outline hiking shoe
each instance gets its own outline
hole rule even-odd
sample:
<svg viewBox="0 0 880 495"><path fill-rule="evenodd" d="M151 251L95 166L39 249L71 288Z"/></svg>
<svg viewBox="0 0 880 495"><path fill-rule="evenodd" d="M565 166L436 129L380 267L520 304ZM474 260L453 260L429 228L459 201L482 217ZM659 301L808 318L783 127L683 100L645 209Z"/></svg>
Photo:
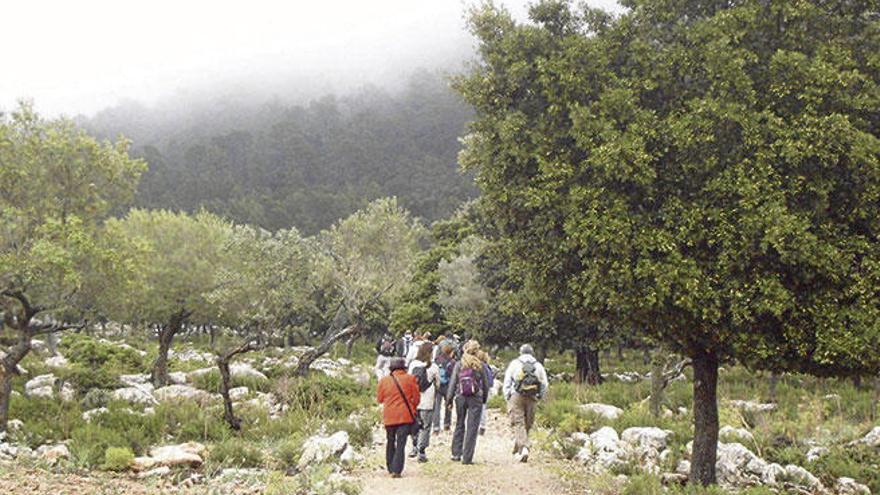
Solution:
<svg viewBox="0 0 880 495"><path fill-rule="evenodd" d="M481 427L479 430L479 435L481 436L485 435L486 429Z"/></svg>
<svg viewBox="0 0 880 495"><path fill-rule="evenodd" d="M451 460L455 462L459 462L461 461L461 457L459 456L453 456L452 455Z"/></svg>
<svg viewBox="0 0 880 495"><path fill-rule="evenodd" d="M401 474L399 473L391 473L391 478L401 478Z"/></svg>
<svg viewBox="0 0 880 495"><path fill-rule="evenodd" d="M428 459L425 454L420 454L418 458L418 462L420 463L424 463L428 462Z"/></svg>
<svg viewBox="0 0 880 495"><path fill-rule="evenodd" d="M528 461L529 453L529 449L526 447L524 447L521 452L520 457L520 462L524 463Z"/></svg>

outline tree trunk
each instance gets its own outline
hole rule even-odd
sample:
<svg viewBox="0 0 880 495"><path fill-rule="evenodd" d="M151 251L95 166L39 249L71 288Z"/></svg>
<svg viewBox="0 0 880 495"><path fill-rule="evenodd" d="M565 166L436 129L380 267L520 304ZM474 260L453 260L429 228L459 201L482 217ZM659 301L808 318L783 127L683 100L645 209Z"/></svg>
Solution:
<svg viewBox="0 0 880 495"><path fill-rule="evenodd" d="M852 378L852 382L853 386L857 389L861 389L862 387L862 379L861 375L853 375Z"/></svg>
<svg viewBox="0 0 880 495"><path fill-rule="evenodd" d="M167 326L160 329L158 337L159 339L159 348L158 355L153 365L151 375L151 381L155 388L166 386L170 381L167 367L168 359L168 354L174 337L181 328L186 315L185 311L181 310L172 316Z"/></svg>
<svg viewBox="0 0 880 495"><path fill-rule="evenodd" d="M580 347L575 350L576 356L576 372L575 381L578 383L585 383L589 385L597 385L602 383L602 379L599 367L599 351L591 349L588 347Z"/></svg>
<svg viewBox="0 0 880 495"><path fill-rule="evenodd" d="M655 417L659 417L661 412L661 408L664 397L664 391L665 385L664 381L665 367L665 360L661 351L659 349L654 352L652 360L651 381L650 410L651 414Z"/></svg>
<svg viewBox="0 0 880 495"><path fill-rule="evenodd" d="M210 346L213 348L215 344L216 334L216 330L214 325L209 325L208 332L209 330L209 338Z"/></svg>
<svg viewBox="0 0 880 495"><path fill-rule="evenodd" d="M620 343L617 347L617 359L621 362L624 358L624 345Z"/></svg>
<svg viewBox="0 0 880 495"><path fill-rule="evenodd" d="M7 427L9 406L12 390L12 380L17 371L18 364L28 353L31 349L31 333L29 323L23 323L24 326L15 329L19 334L17 343L7 350L5 355L0 362L0 432L6 431Z"/></svg>
<svg viewBox="0 0 880 495"><path fill-rule="evenodd" d="M330 350L333 344L339 340L347 337L357 332L358 328L355 324L338 332L329 334L319 346L311 349L306 352L301 356L296 370L295 375L303 377L308 375L311 364L320 357Z"/></svg>
<svg viewBox="0 0 880 495"><path fill-rule="evenodd" d="M12 374L4 366L0 365L0 432L5 432L7 429L9 406L12 389Z"/></svg>
<svg viewBox="0 0 880 495"><path fill-rule="evenodd" d="M716 483L715 465L716 461L719 423L717 401L718 358L714 352L695 351L692 356L694 371L693 399L694 403L694 437L691 464L690 481L705 486Z"/></svg>
<svg viewBox="0 0 880 495"><path fill-rule="evenodd" d="M232 430L239 431L241 428L241 420L235 417L231 399L229 395L229 391L231 384L231 375L229 365L229 358L225 356L218 359L218 366L221 377L221 383L220 392L224 402L224 419Z"/></svg>

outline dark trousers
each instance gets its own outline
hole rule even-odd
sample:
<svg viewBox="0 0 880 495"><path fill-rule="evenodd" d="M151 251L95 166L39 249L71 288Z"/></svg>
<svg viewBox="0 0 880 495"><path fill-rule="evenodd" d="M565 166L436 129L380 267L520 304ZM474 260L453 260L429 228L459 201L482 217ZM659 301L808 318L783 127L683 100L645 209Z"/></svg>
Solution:
<svg viewBox="0 0 880 495"><path fill-rule="evenodd" d="M455 398L456 416L456 422L452 445L452 453L453 457L461 457L463 463L472 463L478 435L482 411L483 402L481 397L473 396L458 396Z"/></svg>
<svg viewBox="0 0 880 495"><path fill-rule="evenodd" d="M402 424L404 425L386 426L386 465L389 473L401 474L403 470L406 457L406 447L407 439L410 435L413 428L413 424Z"/></svg>
<svg viewBox="0 0 880 495"><path fill-rule="evenodd" d="M435 394L435 405L433 413L433 426L434 430L439 431L441 426L441 415L442 417L443 425L445 429L450 429L452 417L452 403L446 400L446 387L441 387L441 393Z"/></svg>

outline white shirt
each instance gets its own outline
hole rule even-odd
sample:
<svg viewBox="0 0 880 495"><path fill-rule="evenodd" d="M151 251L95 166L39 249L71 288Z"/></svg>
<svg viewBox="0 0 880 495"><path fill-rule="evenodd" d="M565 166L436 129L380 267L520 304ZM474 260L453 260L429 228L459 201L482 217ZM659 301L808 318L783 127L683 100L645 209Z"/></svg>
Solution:
<svg viewBox="0 0 880 495"><path fill-rule="evenodd" d="M434 363L432 363L427 367L426 372L427 378L431 384L426 390L421 392L420 400L417 409L420 410L430 410L434 408L435 393L439 385L440 380L439 371L439 367ZM426 363L416 359L409 364L408 372L412 375L415 368L426 366Z"/></svg>
<svg viewBox="0 0 880 495"><path fill-rule="evenodd" d="M549 384L545 369L542 364L535 359L535 357L529 354L523 354L511 362L505 373L503 391L505 399L509 399L516 391L516 378L520 373L525 362L531 362L535 364L535 374L540 382L540 389L537 398L542 398L546 393Z"/></svg>

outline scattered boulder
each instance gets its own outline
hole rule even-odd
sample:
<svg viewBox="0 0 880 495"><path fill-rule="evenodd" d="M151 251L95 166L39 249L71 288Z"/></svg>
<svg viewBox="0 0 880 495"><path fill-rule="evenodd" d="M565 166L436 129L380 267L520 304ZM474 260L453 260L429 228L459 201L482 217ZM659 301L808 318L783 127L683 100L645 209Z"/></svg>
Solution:
<svg viewBox="0 0 880 495"><path fill-rule="evenodd" d="M363 462L364 458L354 450L350 444L345 449L340 455L339 459L343 466L350 467Z"/></svg>
<svg viewBox="0 0 880 495"><path fill-rule="evenodd" d="M787 471L782 466L776 463L771 463L766 466L761 476L761 482L766 485L777 485L781 483L785 477Z"/></svg>
<svg viewBox="0 0 880 495"><path fill-rule="evenodd" d="M239 401L245 398L249 393L249 387L236 387L228 390L229 398L234 402Z"/></svg>
<svg viewBox="0 0 880 495"><path fill-rule="evenodd" d="M133 386L114 390L112 393L112 398L116 400L122 400L133 404L152 405L158 404L157 400L151 393L151 389L143 386Z"/></svg>
<svg viewBox="0 0 880 495"><path fill-rule="evenodd" d="M25 395L31 397L54 398L54 389L57 379L53 373L35 376L25 384Z"/></svg>
<svg viewBox="0 0 880 495"><path fill-rule="evenodd" d="M150 374L130 374L128 375L120 375L119 378L120 382L129 387L138 386L145 387L149 387L151 391L153 387L150 378Z"/></svg>
<svg viewBox="0 0 880 495"><path fill-rule="evenodd" d="M310 367L311 370L320 371L330 377L337 378L341 376L344 367L340 362L324 357L315 360Z"/></svg>
<svg viewBox="0 0 880 495"><path fill-rule="evenodd" d="M631 427L623 431L620 436L620 439L631 446L637 448L654 450L658 452L664 450L667 446L668 439L673 432L654 427Z"/></svg>
<svg viewBox="0 0 880 495"><path fill-rule="evenodd" d="M623 414L623 410L615 406L598 403L589 403L580 405L580 408L585 411L593 413L605 419L614 420Z"/></svg>
<svg viewBox="0 0 880 495"><path fill-rule="evenodd" d="M311 464L319 464L333 457L343 454L349 446L349 436L347 432L343 431L339 431L330 436L314 436L307 439L303 446L303 452L298 463L298 468L303 469Z"/></svg>
<svg viewBox="0 0 880 495"><path fill-rule="evenodd" d="M778 407L775 403L759 403L754 401L740 400L730 400L728 402L731 406L744 412L753 413L759 413L773 411Z"/></svg>
<svg viewBox="0 0 880 495"><path fill-rule="evenodd" d="M7 421L7 430L10 431L17 431L21 430L24 426L24 424L21 420L17 419L12 419ZM1 441L3 439L1 438L0 438Z"/></svg>
<svg viewBox="0 0 880 495"><path fill-rule="evenodd" d="M66 368L69 364L68 360L61 354L56 355L48 358L44 361L45 365L51 368Z"/></svg>
<svg viewBox="0 0 880 495"><path fill-rule="evenodd" d="M790 482L799 487L802 487L815 492L820 491L824 491L824 487L819 479L811 473L802 467L790 464L785 467L786 475L785 474L786 481Z"/></svg>
<svg viewBox="0 0 880 495"><path fill-rule="evenodd" d="M143 456L141 457L135 457L132 461L130 466L135 472L147 471L153 468L157 463L157 461L151 457L147 456Z"/></svg>
<svg viewBox="0 0 880 495"><path fill-rule="evenodd" d="M58 444L53 446L45 445L38 448L37 453L40 457L40 458L53 464L57 462L60 459L68 459L70 456L70 452L67 446L63 444Z"/></svg>
<svg viewBox="0 0 880 495"><path fill-rule="evenodd" d="M175 384L160 388L153 391L153 397L160 402L187 400L192 400L203 404L208 402L213 399L213 395L191 386Z"/></svg>
<svg viewBox="0 0 880 495"><path fill-rule="evenodd" d="M837 478L836 485L836 490L839 495L871 495L871 491L869 487L863 484L856 482L853 478L845 477Z"/></svg>
<svg viewBox="0 0 880 495"><path fill-rule="evenodd" d="M825 447L815 446L810 448L806 454L806 460L809 462L815 462L823 456L828 453L829 449Z"/></svg>
<svg viewBox="0 0 880 495"><path fill-rule="evenodd" d="M185 362L197 361L202 362L212 362L216 359L211 353L198 351L193 349L186 349L177 351L169 350L169 358L173 358L178 361Z"/></svg>
<svg viewBox="0 0 880 495"><path fill-rule="evenodd" d="M851 445L864 445L870 447L880 447L880 426L876 426L862 438L849 443Z"/></svg>
<svg viewBox="0 0 880 495"><path fill-rule="evenodd" d="M585 441L584 445L576 455L574 459L588 465L598 466L605 469L612 469L624 466L627 462L629 454L626 444L621 441L616 430L610 427L603 427L589 435L589 439Z"/></svg>
<svg viewBox="0 0 880 495"><path fill-rule="evenodd" d="M109 410L105 407L101 407L89 410L82 413L82 417L84 421L89 422L95 417L108 412Z"/></svg>
<svg viewBox="0 0 880 495"><path fill-rule="evenodd" d="M168 374L169 379L172 384L185 384L187 380L187 376L186 373L180 372L172 372Z"/></svg>
<svg viewBox="0 0 880 495"><path fill-rule="evenodd" d="M148 452L152 463L141 458L135 458L135 464L142 466L149 466L148 469L154 466L166 466L171 467L181 465L187 465L191 467L199 467L203 462L201 455L205 450L205 446L199 443L193 442L189 442L184 444L155 447Z"/></svg>
<svg viewBox="0 0 880 495"><path fill-rule="evenodd" d="M719 483L728 486L740 486L758 484L767 466L766 462L740 443L723 443L719 442L717 450L716 475Z"/></svg>
<svg viewBox="0 0 880 495"><path fill-rule="evenodd" d="M719 431L719 439L726 441L743 441L754 442L754 437L751 432L743 428L736 428L725 424Z"/></svg>

